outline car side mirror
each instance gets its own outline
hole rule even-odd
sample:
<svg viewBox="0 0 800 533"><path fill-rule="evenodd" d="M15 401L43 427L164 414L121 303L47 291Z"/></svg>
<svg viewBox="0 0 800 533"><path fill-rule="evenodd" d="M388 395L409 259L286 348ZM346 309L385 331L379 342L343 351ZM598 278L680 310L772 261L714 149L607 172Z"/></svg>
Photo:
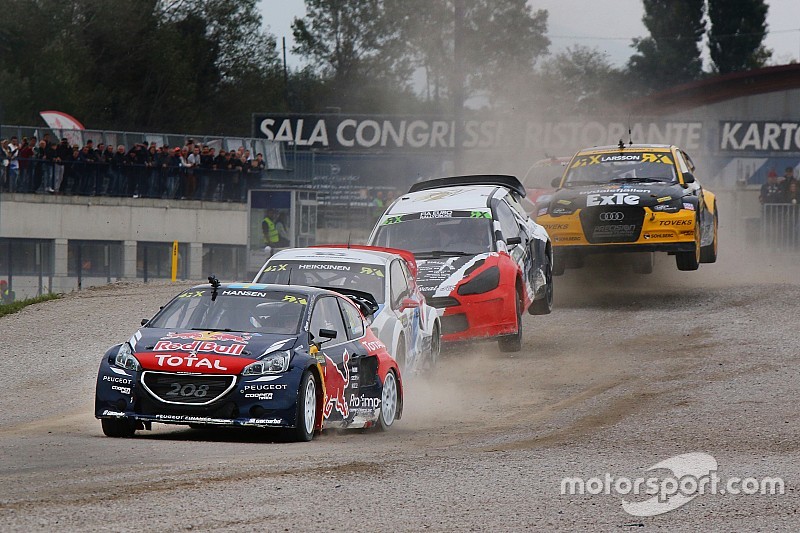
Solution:
<svg viewBox="0 0 800 533"><path fill-rule="evenodd" d="M399 307L399 311L403 311L407 309L415 309L420 307L420 302L411 298L405 298L401 300Z"/></svg>
<svg viewBox="0 0 800 533"><path fill-rule="evenodd" d="M685 184L688 184L695 183L695 178L693 174L689 172L685 173L683 173L683 180Z"/></svg>
<svg viewBox="0 0 800 533"><path fill-rule="evenodd" d="M149 321L150 320L145 318L141 319L140 325L142 326L145 326Z"/></svg>
<svg viewBox="0 0 800 533"><path fill-rule="evenodd" d="M561 181L561 177L555 177L551 182L551 186L554 188L559 188L560 186Z"/></svg>
<svg viewBox="0 0 800 533"><path fill-rule="evenodd" d="M507 239L505 241L507 245L518 245L522 243L522 239L518 236L513 236L515 237L510 237Z"/></svg>
<svg viewBox="0 0 800 533"><path fill-rule="evenodd" d="M319 330L319 337L320 337L331 340L331 339L335 339L337 336L337 332L334 330L328 329L324 329L324 328Z"/></svg>

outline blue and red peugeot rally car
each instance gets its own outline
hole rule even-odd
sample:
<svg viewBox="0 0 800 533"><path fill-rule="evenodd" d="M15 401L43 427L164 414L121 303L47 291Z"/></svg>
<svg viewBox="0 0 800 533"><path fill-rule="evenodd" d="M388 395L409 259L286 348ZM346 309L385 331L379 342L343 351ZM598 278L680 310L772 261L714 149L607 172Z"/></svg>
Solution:
<svg viewBox="0 0 800 533"><path fill-rule="evenodd" d="M95 416L101 420L103 432L109 437L130 437L139 429L150 429L152 422L198 426L251 426L269 428L290 428L297 440L307 441L326 427L387 429L402 415L403 393L401 374L396 362L364 323L363 314L371 314L378 309L366 294L352 300L332 291L299 286L242 283L222 284L212 277L209 284L197 286L177 295L126 342L111 347L102 358L96 388Z"/></svg>

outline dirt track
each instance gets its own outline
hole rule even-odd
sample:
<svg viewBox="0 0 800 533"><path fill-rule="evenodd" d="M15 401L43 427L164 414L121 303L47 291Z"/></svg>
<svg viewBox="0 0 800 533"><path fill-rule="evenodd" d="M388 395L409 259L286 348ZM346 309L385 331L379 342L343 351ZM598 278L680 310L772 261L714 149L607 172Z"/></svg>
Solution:
<svg viewBox="0 0 800 533"><path fill-rule="evenodd" d="M409 530L692 529L759 530L800 529L798 514L800 355L798 308L800 269L745 256L728 246L717 265L704 266L696 273L677 273L672 257L659 257L652 276L620 275L612 268L595 266L557 278L557 309L548 317L526 317L523 352L503 355L491 344L452 349L433 377L407 382L405 416L389 433L327 433L308 444L271 442L258 432L194 430L162 426L126 440L104 438L92 412L97 364L106 347L128 337L143 317L150 316L179 287L162 284L135 284L85 291L0 319L0 530L218 530L243 531ZM701 451L717 458L720 476L781 476L787 489L783 496L704 495L678 509L659 516L640 518L624 513L618 495L560 495L560 480L566 476L646 476L648 467L670 456Z"/></svg>

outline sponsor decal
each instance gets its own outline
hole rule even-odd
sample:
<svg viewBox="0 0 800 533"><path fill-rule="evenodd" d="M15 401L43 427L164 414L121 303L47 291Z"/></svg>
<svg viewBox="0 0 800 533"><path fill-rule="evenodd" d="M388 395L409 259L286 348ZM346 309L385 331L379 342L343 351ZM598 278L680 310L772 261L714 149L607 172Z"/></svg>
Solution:
<svg viewBox="0 0 800 533"><path fill-rule="evenodd" d="M387 347L381 342L376 340L377 341L362 341L361 345L362 344L370 353L378 351Z"/></svg>
<svg viewBox="0 0 800 533"><path fill-rule="evenodd" d="M543 224L543 227L548 230L564 230L569 229L569 224Z"/></svg>
<svg viewBox="0 0 800 533"><path fill-rule="evenodd" d="M382 223L382 225L389 225L402 222L402 216L398 215L399 216L391 216L386 218Z"/></svg>
<svg viewBox="0 0 800 533"><path fill-rule="evenodd" d="M244 357L233 357L225 355L205 354L199 354L195 351L187 350L191 353L172 353L140 352L135 355L146 370L165 370L171 372L187 372L217 374L237 374L246 366L254 361L254 358ZM162 341L165 345L176 344L182 346L201 345L199 341L183 345L169 341Z"/></svg>
<svg viewBox="0 0 800 533"><path fill-rule="evenodd" d="M541 216L547 214L548 210L547 206L542 208L540 208L537 213L537 216Z"/></svg>
<svg viewBox="0 0 800 533"><path fill-rule="evenodd" d="M670 233L650 233L644 235L645 240L646 239L663 239L670 238L674 237L674 234Z"/></svg>
<svg viewBox="0 0 800 533"><path fill-rule="evenodd" d="M256 391L260 391L287 390L288 386L287 384L277 384L268 383L264 384L250 385L245 385L240 389L239 393L244 393Z"/></svg>
<svg viewBox="0 0 800 533"><path fill-rule="evenodd" d="M682 204L684 209L688 210L695 211L695 206L691 203L685 202Z"/></svg>
<svg viewBox="0 0 800 533"><path fill-rule="evenodd" d="M131 387L122 387L115 385L114 385L110 388L123 394L129 395L131 391Z"/></svg>
<svg viewBox="0 0 800 533"><path fill-rule="evenodd" d="M104 375L102 379L102 381L106 381L114 383L118 383L124 385L128 385L132 383L132 379L121 378L112 376Z"/></svg>
<svg viewBox="0 0 800 533"><path fill-rule="evenodd" d="M362 267L360 271L361 274L364 274L379 277L385 277L382 269L373 267Z"/></svg>
<svg viewBox="0 0 800 533"><path fill-rule="evenodd" d="M659 225L664 226L689 226L693 225L694 221L692 220L659 220Z"/></svg>
<svg viewBox="0 0 800 533"><path fill-rule="evenodd" d="M117 411L105 410L102 412L102 416L107 416L122 417L126 416L125 413Z"/></svg>
<svg viewBox="0 0 800 533"><path fill-rule="evenodd" d="M273 396L273 393L247 393L243 395L246 398L250 398L264 401L265 400L272 400Z"/></svg>
<svg viewBox="0 0 800 533"><path fill-rule="evenodd" d="M557 201L558 204L563 205L571 205L572 203L572 201L563 199L561 199Z"/></svg>
<svg viewBox="0 0 800 533"><path fill-rule="evenodd" d="M196 341L188 343L182 343L169 340L161 340L155 344L153 350L157 352L167 351L172 352L180 351L187 352L198 352L215 353L225 355L241 355L246 345L237 343L227 346L219 344L213 341ZM158 355L155 357L160 358L168 357L165 355ZM158 366L162 366L160 360ZM182 356L173 356L179 358ZM208 361L206 358L202 361ZM179 365L170 365L174 367ZM195 360L198 358L193 356Z"/></svg>
<svg viewBox="0 0 800 533"><path fill-rule="evenodd" d="M349 407L346 398L346 390L349 384L350 369L349 365L350 357L346 350L343 355L343 362L344 374L339 368L337 364L325 354L326 364L324 368L325 378L325 404L323 410L324 418L328 418L334 408L345 418L349 415Z"/></svg>
<svg viewBox="0 0 800 533"><path fill-rule="evenodd" d="M302 270L310 269L311 270L322 270L345 271L350 271L352 267L348 265L332 264L301 264L297 267Z"/></svg>
<svg viewBox="0 0 800 533"><path fill-rule="evenodd" d="M619 193L621 190L625 193L651 194L651 189L643 189L625 186L615 185L607 185L600 189L586 190L578 191L579 195L608 194Z"/></svg>
<svg viewBox="0 0 800 533"><path fill-rule="evenodd" d="M300 297L292 295L286 295L283 297L283 301L287 302L300 304L303 305L307 305L307 299L304 297Z"/></svg>
<svg viewBox="0 0 800 533"><path fill-rule="evenodd" d="M111 371L119 375L125 376L129 376L131 375L127 373L123 370L119 368L113 367L109 367Z"/></svg>
<svg viewBox="0 0 800 533"><path fill-rule="evenodd" d="M380 407L381 398L369 397L363 395L359 396L354 394L351 394L349 402L349 406L352 408L357 408L376 409Z"/></svg>
<svg viewBox="0 0 800 533"><path fill-rule="evenodd" d="M616 205L638 205L640 200L637 195L622 193L616 193L608 195L594 194L587 195L586 205L589 206Z"/></svg>
<svg viewBox="0 0 800 533"><path fill-rule="evenodd" d="M264 272L269 272L286 271L287 269L288 264L286 263L282 263L284 264L271 264L265 267Z"/></svg>
<svg viewBox="0 0 800 533"><path fill-rule="evenodd" d="M268 288L268 285L263 283L232 283L228 285L228 289L245 289L264 290Z"/></svg>
<svg viewBox="0 0 800 533"><path fill-rule="evenodd" d="M582 237L578 236L555 236L554 239L557 242L571 242L580 241Z"/></svg>
<svg viewBox="0 0 800 533"><path fill-rule="evenodd" d="M625 217L624 213L620 212L604 212L599 214L599 220L604 221L622 221Z"/></svg>
<svg viewBox="0 0 800 533"><path fill-rule="evenodd" d="M265 298L269 296L269 294L265 292L258 291L244 290L224 290L221 295L228 296L237 296L256 297Z"/></svg>
<svg viewBox="0 0 800 533"><path fill-rule="evenodd" d="M668 212L676 212L680 210L680 208L676 206L667 204L661 204L653 206L652 206L651 210L655 211Z"/></svg>
<svg viewBox="0 0 800 533"><path fill-rule="evenodd" d="M441 210L439 211L429 211L421 212L419 217L420 219L441 218L448 218L452 217L452 210Z"/></svg>
<svg viewBox="0 0 800 533"><path fill-rule="evenodd" d="M642 154L638 153L634 154L626 154L614 155L610 156L606 155L601 156L600 162L607 162L630 161L642 161Z"/></svg>
<svg viewBox="0 0 800 533"><path fill-rule="evenodd" d="M251 425L282 425L284 420L275 418L268 419L264 419L250 418L244 423Z"/></svg>
<svg viewBox="0 0 800 533"><path fill-rule="evenodd" d="M685 230L680 232L681 235L689 236L693 236L694 235L694 231L693 230L685 231Z"/></svg>
<svg viewBox="0 0 800 533"><path fill-rule="evenodd" d="M618 225L599 225L594 227L593 234L595 239L613 237L617 238L631 235L636 229L636 225L632 224L624 224Z"/></svg>
<svg viewBox="0 0 800 533"><path fill-rule="evenodd" d="M186 415L156 414L155 417L160 420L177 422L196 423L219 424L229 424L233 421L230 419L216 418L200 416Z"/></svg>
<svg viewBox="0 0 800 533"><path fill-rule="evenodd" d="M488 211L471 211L470 214L470 218L478 218L491 219L491 213Z"/></svg>
<svg viewBox="0 0 800 533"><path fill-rule="evenodd" d="M671 200L673 198L670 196L665 196L657 198L657 202L661 203L666 202Z"/></svg>
<svg viewBox="0 0 800 533"><path fill-rule="evenodd" d="M199 291L189 291L182 293L177 296L177 298L193 298L202 297L205 293L205 291L201 290L197 290Z"/></svg>

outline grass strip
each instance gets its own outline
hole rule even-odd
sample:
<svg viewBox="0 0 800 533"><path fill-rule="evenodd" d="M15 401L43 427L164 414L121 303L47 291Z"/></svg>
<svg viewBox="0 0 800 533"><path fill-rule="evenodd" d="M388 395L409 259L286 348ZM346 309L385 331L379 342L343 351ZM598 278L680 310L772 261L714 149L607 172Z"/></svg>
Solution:
<svg viewBox="0 0 800 533"><path fill-rule="evenodd" d="M17 312L23 308L34 304L61 298L64 295L56 293L48 293L36 297L20 300L5 304L0 304L0 317Z"/></svg>

